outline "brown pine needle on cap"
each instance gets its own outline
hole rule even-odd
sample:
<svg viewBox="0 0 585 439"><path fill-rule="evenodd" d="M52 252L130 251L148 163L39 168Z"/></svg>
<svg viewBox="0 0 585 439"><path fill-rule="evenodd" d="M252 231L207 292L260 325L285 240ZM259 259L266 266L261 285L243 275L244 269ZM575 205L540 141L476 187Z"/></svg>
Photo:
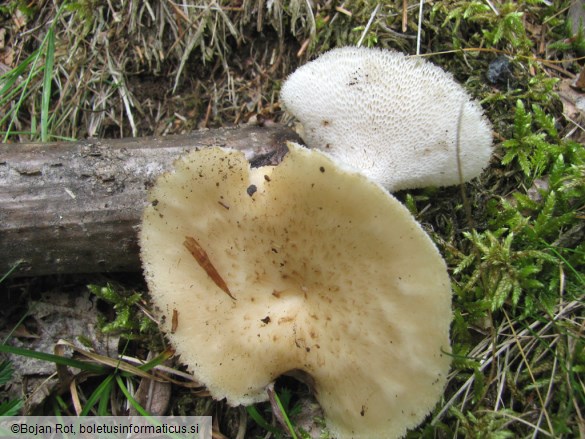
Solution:
<svg viewBox="0 0 585 439"><path fill-rule="evenodd" d="M231 293L226 283L214 267L205 251L194 238L187 236L183 244L189 251L200 266L220 289L222 289L228 296L234 300L237 300Z"/></svg>
<svg viewBox="0 0 585 439"><path fill-rule="evenodd" d="M173 335L176 331L178 326L178 310L174 309L173 310L172 318L171 329L170 331Z"/></svg>

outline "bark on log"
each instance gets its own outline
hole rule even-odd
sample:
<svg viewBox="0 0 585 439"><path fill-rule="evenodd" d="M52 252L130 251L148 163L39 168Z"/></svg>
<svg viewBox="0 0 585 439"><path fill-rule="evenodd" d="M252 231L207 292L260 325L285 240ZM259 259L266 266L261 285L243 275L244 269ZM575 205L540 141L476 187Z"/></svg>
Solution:
<svg viewBox="0 0 585 439"><path fill-rule="evenodd" d="M19 262L15 275L40 275L45 274L134 271L140 270L137 239L137 232L148 189L158 175L167 170L177 157L190 150L216 145L245 151L248 160L270 160L276 151L282 152L286 140L297 140L296 134L283 126L265 127L249 127L200 131L184 136L111 140L86 140L75 143L33 144L0 144L0 277Z"/></svg>

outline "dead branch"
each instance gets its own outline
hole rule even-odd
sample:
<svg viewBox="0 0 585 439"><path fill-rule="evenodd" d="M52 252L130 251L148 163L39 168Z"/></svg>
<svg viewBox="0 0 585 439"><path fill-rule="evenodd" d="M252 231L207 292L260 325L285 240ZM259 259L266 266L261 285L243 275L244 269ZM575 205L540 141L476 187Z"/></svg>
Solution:
<svg viewBox="0 0 585 439"><path fill-rule="evenodd" d="M16 275L35 275L64 273L138 271L140 267L138 253L137 232L148 189L158 175L167 170L178 156L192 150L216 145L244 151L248 159L255 165L269 164L276 151L281 151L286 140L296 140L296 134L282 126L265 127L250 126L241 128L205 130L182 136L112 140L85 140L74 143L32 144L0 144L0 270L0 276L20 261Z"/></svg>

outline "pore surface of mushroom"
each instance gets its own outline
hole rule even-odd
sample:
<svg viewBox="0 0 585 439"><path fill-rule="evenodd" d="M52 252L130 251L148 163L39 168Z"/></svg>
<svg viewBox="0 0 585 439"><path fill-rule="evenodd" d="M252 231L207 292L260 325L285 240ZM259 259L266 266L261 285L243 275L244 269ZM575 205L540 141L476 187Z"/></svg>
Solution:
<svg viewBox="0 0 585 439"><path fill-rule="evenodd" d="M488 164L492 151L491 127L478 104L470 99L465 90L446 72L425 60L386 50L348 47L330 51L296 70L283 85L281 96L286 108L300 121L304 129L303 138L310 147L321 149L346 164L358 168L366 175L393 191L409 188L452 185L477 177Z"/></svg>
<svg viewBox="0 0 585 439"><path fill-rule="evenodd" d="M342 169L324 154L289 143L290 152L278 166L251 169L241 153L217 148L196 151L176 161L175 170L160 177L151 191L141 230L141 254L151 294L164 319L163 326L182 360L217 399L226 398L230 405L247 404L267 400L266 387L283 373L300 370L309 375L315 394L325 413L328 426L338 438L398 438L422 420L442 394L450 362L449 326L451 319L451 290L445 264L435 246L404 206L382 188L359 173Z"/></svg>

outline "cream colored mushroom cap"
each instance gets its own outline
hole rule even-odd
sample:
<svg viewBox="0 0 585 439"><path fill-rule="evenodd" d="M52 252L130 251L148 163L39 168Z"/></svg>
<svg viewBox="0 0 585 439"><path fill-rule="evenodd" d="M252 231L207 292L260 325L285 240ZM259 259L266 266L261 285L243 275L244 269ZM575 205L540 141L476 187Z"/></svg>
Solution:
<svg viewBox="0 0 585 439"><path fill-rule="evenodd" d="M330 51L301 67L289 76L282 88L281 98L287 108L301 123L304 129L303 138L310 147L321 149L342 162L355 167L391 191L409 188L452 185L477 177L488 164L492 153L492 139L491 128L480 107L448 73L421 58L409 57L393 51L352 47L346 47ZM461 180L457 162L458 152L461 166ZM458 126L461 115L459 142L457 147Z"/></svg>
<svg viewBox="0 0 585 439"><path fill-rule="evenodd" d="M442 395L450 362L451 289L446 266L436 247L403 205L382 188L355 171L344 170L320 152L289 143L290 151L279 166L251 169L241 152L212 148L191 153L177 160L174 170L160 177L149 194L149 204L145 211L140 238L141 255L152 298L164 318L163 327L182 360L217 400L225 397L230 405L248 404L267 400L266 386L290 370L302 370L311 376L317 398L323 409L328 427L339 438L398 438L420 422ZM187 236L198 242L236 300L229 297L203 269L183 244Z"/></svg>

